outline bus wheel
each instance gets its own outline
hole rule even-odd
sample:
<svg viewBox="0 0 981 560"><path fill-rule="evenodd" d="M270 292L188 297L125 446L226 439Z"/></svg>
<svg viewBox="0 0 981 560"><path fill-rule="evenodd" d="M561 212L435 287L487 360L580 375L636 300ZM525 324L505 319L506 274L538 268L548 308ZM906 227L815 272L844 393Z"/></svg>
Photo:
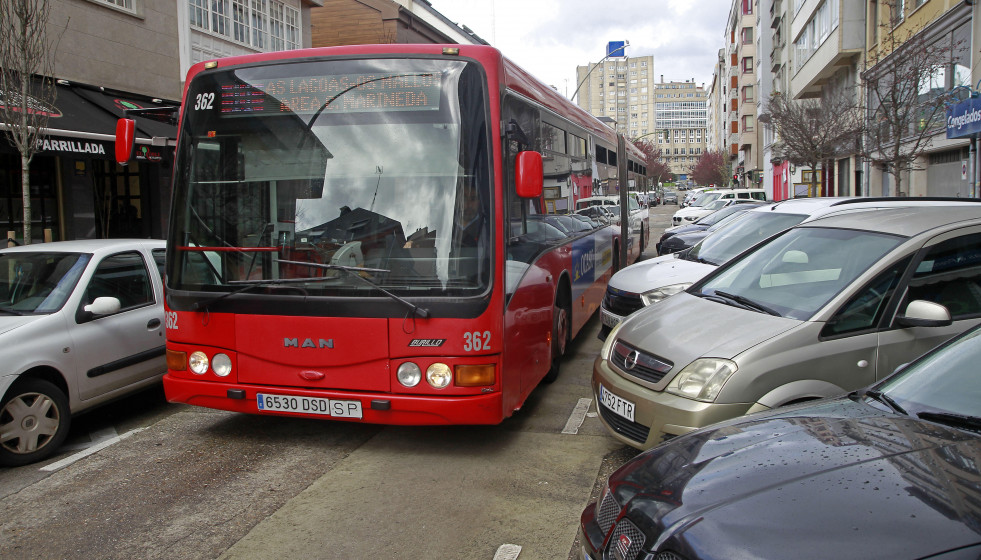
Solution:
<svg viewBox="0 0 981 560"><path fill-rule="evenodd" d="M544 383L552 383L558 378L561 359L566 350L569 337L569 314L567 309L556 303L553 307L553 320L552 343L550 369L543 379Z"/></svg>
<svg viewBox="0 0 981 560"><path fill-rule="evenodd" d="M67 397L58 387L44 380L27 378L14 384L0 404L0 427L3 427L0 443L0 466L16 466L25 465L42 459L55 452L67 436L70 423L70 414Z"/></svg>

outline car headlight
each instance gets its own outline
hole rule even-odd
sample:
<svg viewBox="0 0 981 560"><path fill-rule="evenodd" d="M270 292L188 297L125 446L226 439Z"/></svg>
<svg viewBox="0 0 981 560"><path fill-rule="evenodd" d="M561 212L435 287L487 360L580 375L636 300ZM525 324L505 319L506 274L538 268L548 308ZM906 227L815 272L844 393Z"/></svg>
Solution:
<svg viewBox="0 0 981 560"><path fill-rule="evenodd" d="M670 296L686 290L693 283L680 283L661 287L642 293L640 297L645 306L648 306L658 302Z"/></svg>
<svg viewBox="0 0 981 560"><path fill-rule="evenodd" d="M713 402L726 382L737 369L737 365L731 360L716 358L700 358L691 363L675 376L664 391L683 397L705 402Z"/></svg>
<svg viewBox="0 0 981 560"><path fill-rule="evenodd" d="M441 363L434 363L427 368L426 375L426 380L433 388L440 389L447 387L450 383L452 379L452 371L448 365Z"/></svg>
<svg viewBox="0 0 981 560"><path fill-rule="evenodd" d="M226 377L231 373L232 367L232 363L230 357L223 353L218 353L213 358L211 365L212 370L218 377Z"/></svg>

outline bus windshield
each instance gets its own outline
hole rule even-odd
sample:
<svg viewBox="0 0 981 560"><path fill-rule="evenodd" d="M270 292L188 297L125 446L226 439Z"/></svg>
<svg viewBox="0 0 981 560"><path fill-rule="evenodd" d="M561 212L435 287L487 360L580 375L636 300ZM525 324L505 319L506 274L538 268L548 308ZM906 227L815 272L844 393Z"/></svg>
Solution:
<svg viewBox="0 0 981 560"><path fill-rule="evenodd" d="M476 296L489 290L493 242L489 138L485 79L478 65L461 60L396 58L364 60L325 60L255 65L203 71L188 85L176 166L167 278L169 290L226 294L281 282L291 288L276 294L299 297Z"/></svg>

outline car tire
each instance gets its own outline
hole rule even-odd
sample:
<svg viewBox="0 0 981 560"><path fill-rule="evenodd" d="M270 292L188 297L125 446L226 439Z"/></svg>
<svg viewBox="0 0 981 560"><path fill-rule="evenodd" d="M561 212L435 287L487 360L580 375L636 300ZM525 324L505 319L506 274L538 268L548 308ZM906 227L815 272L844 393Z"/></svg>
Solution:
<svg viewBox="0 0 981 560"><path fill-rule="evenodd" d="M25 379L17 382L10 388L0 404L0 431L5 439L0 440L0 466L20 466L38 461L54 453L64 441L67 436L71 422L68 399L64 392L50 382L39 379Z"/></svg>
<svg viewBox="0 0 981 560"><path fill-rule="evenodd" d="M569 321L570 317L567 309L557 302L553 306L553 323L550 367L548 372L543 379L543 383L552 383L558 378L561 360L566 350L569 339Z"/></svg>

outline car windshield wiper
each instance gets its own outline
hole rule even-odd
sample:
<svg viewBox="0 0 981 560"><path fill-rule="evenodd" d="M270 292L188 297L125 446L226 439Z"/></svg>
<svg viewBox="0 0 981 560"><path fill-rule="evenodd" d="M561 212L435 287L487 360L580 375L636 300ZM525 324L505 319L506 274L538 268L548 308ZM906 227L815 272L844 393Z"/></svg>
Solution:
<svg viewBox="0 0 981 560"><path fill-rule="evenodd" d="M32 313L21 311L15 310L11 308L7 307L0 307L0 313L5 313L10 315L21 316L28 315Z"/></svg>
<svg viewBox="0 0 981 560"><path fill-rule="evenodd" d="M780 313L770 308L752 300L738 295L728 293L723 291L715 290L714 294L715 294L723 298L729 299L751 310L762 312L775 316L781 316Z"/></svg>
<svg viewBox="0 0 981 560"><path fill-rule="evenodd" d="M869 390L865 392L865 396L867 396L885 404L890 408L896 412L908 416L908 412L891 397L881 391L873 390Z"/></svg>
<svg viewBox="0 0 981 560"><path fill-rule="evenodd" d="M917 417L924 420L933 421L955 427L966 429L977 432L981 432L981 418L972 416L943 412L937 412L926 411L917 413Z"/></svg>
<svg viewBox="0 0 981 560"><path fill-rule="evenodd" d="M430 314L428 310L420 307L392 293L373 282L361 276L358 272L375 272L386 273L390 270L359 267L353 267L329 264L313 263L309 262L275 259L276 262L300 265L329 270L341 270L360 281L379 291L391 299L409 308L412 313L422 318L427 318Z"/></svg>

